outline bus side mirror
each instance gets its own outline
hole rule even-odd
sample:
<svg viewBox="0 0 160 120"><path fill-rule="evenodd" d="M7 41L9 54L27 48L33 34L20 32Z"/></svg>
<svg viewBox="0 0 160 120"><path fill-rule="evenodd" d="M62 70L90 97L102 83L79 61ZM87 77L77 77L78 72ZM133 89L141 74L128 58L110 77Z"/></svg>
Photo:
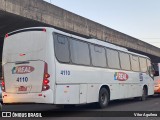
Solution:
<svg viewBox="0 0 160 120"><path fill-rule="evenodd" d="M159 76L159 71L155 71L153 67L151 66L149 66L149 74L151 77L158 76Z"/></svg>

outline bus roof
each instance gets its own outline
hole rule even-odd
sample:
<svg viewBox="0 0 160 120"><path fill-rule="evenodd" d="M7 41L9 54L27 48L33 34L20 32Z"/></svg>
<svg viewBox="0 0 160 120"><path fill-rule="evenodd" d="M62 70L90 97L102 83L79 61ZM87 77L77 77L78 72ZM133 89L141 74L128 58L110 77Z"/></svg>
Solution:
<svg viewBox="0 0 160 120"><path fill-rule="evenodd" d="M14 31L13 31L7 34L12 34L10 35L14 34L27 31L34 30L42 30L46 29L46 30L51 32L51 33L53 32L65 35L69 37L77 38L77 39L91 43L95 44L109 48L125 52L135 55L149 58L150 60L150 58L144 55L129 51L126 48L115 45L106 41L102 41L97 39L92 39L92 38L90 39L81 37L70 33L66 32L50 27L31 27L27 28L21 29Z"/></svg>

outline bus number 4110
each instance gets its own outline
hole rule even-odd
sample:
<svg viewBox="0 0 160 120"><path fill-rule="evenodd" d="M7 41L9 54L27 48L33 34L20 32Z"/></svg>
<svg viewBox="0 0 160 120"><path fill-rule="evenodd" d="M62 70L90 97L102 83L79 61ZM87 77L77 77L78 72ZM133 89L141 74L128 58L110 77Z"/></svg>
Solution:
<svg viewBox="0 0 160 120"><path fill-rule="evenodd" d="M19 82L28 82L28 77L18 77L16 81Z"/></svg>

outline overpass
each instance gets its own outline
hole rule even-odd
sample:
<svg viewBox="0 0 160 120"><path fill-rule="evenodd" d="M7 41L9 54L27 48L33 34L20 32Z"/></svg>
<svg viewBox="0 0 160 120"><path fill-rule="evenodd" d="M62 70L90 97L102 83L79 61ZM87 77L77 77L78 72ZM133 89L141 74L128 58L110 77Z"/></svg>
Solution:
<svg viewBox="0 0 160 120"><path fill-rule="evenodd" d="M48 3L42 0L0 0L0 54L1 54L3 43L3 39L6 33L10 32L17 29L28 27L45 26L49 26L53 27L79 35L83 37L92 38L97 38L97 39L112 43L120 46L125 47L131 51L135 52L149 56L152 60L152 62L159 62L160 60L160 48L154 46L135 38L127 35L118 31L112 29L100 24L83 17L79 16L75 14L58 7Z"/></svg>

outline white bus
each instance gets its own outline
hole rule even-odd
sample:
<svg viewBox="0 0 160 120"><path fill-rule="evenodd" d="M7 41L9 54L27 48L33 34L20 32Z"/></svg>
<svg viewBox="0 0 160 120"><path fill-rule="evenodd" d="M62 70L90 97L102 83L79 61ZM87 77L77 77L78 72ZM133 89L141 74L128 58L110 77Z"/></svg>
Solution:
<svg viewBox="0 0 160 120"><path fill-rule="evenodd" d="M105 108L110 100L129 98L137 97L144 101L148 95L152 95L154 92L154 88L151 70L151 62L149 58L143 55L130 52L126 49L109 43L94 39L88 39L80 37L51 28L43 28L39 27L37 28L28 28L19 30L6 34L4 41L3 54L3 58L2 62L3 70L2 94L4 103L36 103L59 104L67 105L74 104L79 104L96 103L101 108Z"/></svg>

